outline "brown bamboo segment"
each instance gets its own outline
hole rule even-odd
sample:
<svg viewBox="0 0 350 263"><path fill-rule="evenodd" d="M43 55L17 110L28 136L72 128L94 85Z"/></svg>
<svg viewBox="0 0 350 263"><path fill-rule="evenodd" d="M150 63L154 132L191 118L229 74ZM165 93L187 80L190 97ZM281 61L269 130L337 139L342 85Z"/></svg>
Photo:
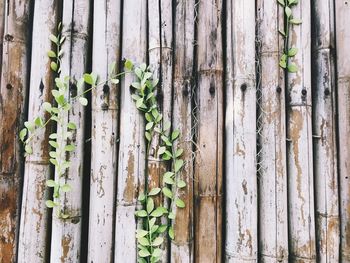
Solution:
<svg viewBox="0 0 350 263"><path fill-rule="evenodd" d="M143 114L139 113L131 96L130 85L134 80L134 76L130 74L125 76L121 83L121 98L120 111L126 113L120 115L120 140L118 164L118 183L116 207L115 256L115 262L123 262L126 258L131 262L137 262L137 246L135 238L135 233L138 223L134 215L137 208L140 205L137 200L139 193L144 191L145 153L144 125ZM138 64L146 61L146 56L147 32L146 28L147 22L147 8L146 1L132 0L126 0L123 4L122 57L129 59Z"/></svg>
<svg viewBox="0 0 350 263"><path fill-rule="evenodd" d="M1 71L2 65L3 47L3 39L4 35L5 17L5 1L0 1L0 82L1 80Z"/></svg>
<svg viewBox="0 0 350 263"><path fill-rule="evenodd" d="M258 39L260 47L259 52L260 65L258 69L260 76L260 91L261 93L259 114L258 118L259 122L259 169L258 173L259 191L259 240L260 258L262 262L288 262L288 250L287 185L286 162L285 93L284 72L279 66L279 61L283 47L283 41L281 36L278 32L278 28L283 28L283 12L275 1L267 1L259 0L257 3L258 17Z"/></svg>
<svg viewBox="0 0 350 263"><path fill-rule="evenodd" d="M350 43L350 30L349 26L350 6L348 1L335 0L336 47L337 62L337 88L338 110L338 136L339 146L338 150L339 156L339 177L340 215L341 226L340 231L340 255L341 262L350 262L350 173L349 169L350 165L350 85L350 62L348 54L348 51Z"/></svg>
<svg viewBox="0 0 350 263"><path fill-rule="evenodd" d="M0 4L1 12L0 22L1 46L2 58L0 71L1 75L0 98L0 262L15 262L18 237L20 205L20 194L21 174L23 167L23 158L20 152L21 148L19 140L18 134L23 125L26 97L29 79L28 75L29 65L29 53L30 33L29 35L31 1L4 1Z"/></svg>
<svg viewBox="0 0 350 263"><path fill-rule="evenodd" d="M184 149L182 157L185 161L185 165L180 176L187 183L186 187L178 191L176 195L182 199L187 204L185 208L175 210L176 217L174 223L175 238L171 244L171 262L180 263L189 263L193 262L194 255L193 232L193 167L192 144L192 107L191 102L193 97L194 81L193 75L194 53L195 6L195 0L186 1L178 0L175 5L174 32L175 37L174 42L174 67L173 84L174 88L173 105L173 114L172 123L174 128L179 129L181 136L180 142L178 146Z"/></svg>
<svg viewBox="0 0 350 263"><path fill-rule="evenodd" d="M257 262L257 195L256 162L256 100L255 77L255 14L251 11L255 9L255 1L248 1L228 1L226 9L227 23L226 33L227 39L226 45L227 49L226 54L226 119L225 136L226 160L225 164L226 180L226 232L225 257L227 262Z"/></svg>
<svg viewBox="0 0 350 263"><path fill-rule="evenodd" d="M114 226L117 165L118 116L119 110L119 87L107 81L102 85L92 91L92 127L91 166L90 193L89 230L88 253L88 261L91 262L113 262L114 236ZM120 69L118 65L120 59L121 27L120 21L121 11L121 0L106 0L104 1L94 1L94 8L93 43L93 70L99 77L99 82L107 80L109 75L109 67L114 61L117 65L116 70Z"/></svg>
<svg viewBox="0 0 350 263"><path fill-rule="evenodd" d="M82 219L82 184L84 172L83 164L84 158L84 143L85 113L84 108L77 100L71 101L72 109L65 117L64 123L74 122L78 128L73 132L70 142L76 146L75 151L67 157L67 161L71 161L71 166L61 181L70 185L72 188L71 192L65 193L61 198L61 207L54 209L53 214L57 215L57 209L61 209L64 213L69 215L69 219L63 219L53 215L52 222L51 255L51 262L78 262L80 258L81 230ZM75 86L78 80L87 71L87 57L89 41L90 0L77 0L73 2L69 0L63 2L63 17L62 22L63 27L62 36L66 38L62 48L65 52L62 58L61 69L61 76L71 76L71 88L67 97L72 97L76 96L76 91Z"/></svg>
<svg viewBox="0 0 350 263"><path fill-rule="evenodd" d="M32 144L33 148L33 154L28 156L25 161L25 167L23 191L21 220L18 258L18 262L40 262L48 260L49 241L48 238L48 222L50 211L45 205L45 201L50 198L48 190L46 186L46 180L51 178L51 172L48 153L50 149L48 142L49 134L53 126L49 125L44 129L38 130L33 138ZM51 91L53 87L54 74L50 68L50 60L47 55L47 51L52 49L53 45L49 38L49 34L56 34L57 22L57 1L35 1L32 40L32 53L28 117L30 121L39 116L45 119L42 103L51 101Z"/></svg>
<svg viewBox="0 0 350 263"><path fill-rule="evenodd" d="M337 153L336 140L336 112L335 93L334 46L334 5L333 1L325 0L317 1L312 5L313 17L312 57L314 62L313 65L313 123L314 145L314 161L316 208L316 216L317 262L339 262L340 225L338 191Z"/></svg>
<svg viewBox="0 0 350 263"><path fill-rule="evenodd" d="M222 143L223 123L223 57L221 28L222 14L222 1L202 1L198 3L198 9L197 36L198 40L197 53L197 69L198 85L197 89L198 117L197 139L198 153L196 157L194 178L195 210L195 242L194 246L195 250L195 262L221 262L222 238L221 232L222 224L222 151L223 147Z"/></svg>
<svg viewBox="0 0 350 263"><path fill-rule="evenodd" d="M287 136L288 140L287 149L287 157L289 212L289 237L290 259L299 262L316 262L315 236L314 197L312 135L311 110L311 48L310 31L311 27L310 10L310 1L301 1L293 8L293 17L302 20L302 24L297 26L293 26L290 33L290 47L298 47L298 54L291 60L297 64L298 70L296 73L289 73L287 81L287 94L289 101L287 108Z"/></svg>

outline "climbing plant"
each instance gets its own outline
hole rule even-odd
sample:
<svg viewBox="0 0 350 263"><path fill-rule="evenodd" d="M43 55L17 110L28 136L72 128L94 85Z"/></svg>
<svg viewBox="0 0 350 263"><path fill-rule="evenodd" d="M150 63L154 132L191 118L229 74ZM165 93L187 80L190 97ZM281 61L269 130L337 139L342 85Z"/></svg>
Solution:
<svg viewBox="0 0 350 263"><path fill-rule="evenodd" d="M156 155L168 163L169 169L162 176L162 182L160 187L150 188L149 171L145 170L145 187L138 197L141 207L134 215L142 222L136 234L138 245L138 262L147 263L159 262L163 254L162 245L166 238L174 239L174 230L171 222L175 219L174 207L185 208L185 202L176 196L177 189L185 187L187 183L179 177L185 161L181 157L183 149L177 147L180 133L177 129L170 132L171 126L169 122L164 124L162 115L159 111L156 94L158 79L154 78L150 68L143 64L136 66L128 59L124 64L125 72L115 73L115 62L110 66L109 79L98 82L98 76L93 73L85 73L77 82L69 76L61 76L61 60L64 53L62 46L65 40L61 33L63 28L59 23L57 35L50 35L49 39L51 40L55 48L47 53L51 61L50 66L55 76L55 85L51 92L53 97L53 101L43 102L42 109L46 114L46 118L38 117L24 123L24 128L20 131L19 136L24 145L25 155L33 154L33 139L37 131L44 128L51 122L55 122L57 127L56 131L49 134L48 147L51 147L50 156L50 162L55 168L55 178L46 181L46 186L53 189L52 199L46 200L46 207L51 208L57 208L57 217L64 220L72 216L61 207L60 197L65 193L74 190L67 182L67 176L66 171L71 165L67 158L67 154L75 151L75 146L71 141L78 126L73 122L66 122L65 119L71 109L74 102L78 100L83 107L89 104L85 94L109 81L115 84L119 82L119 77L127 73L134 74L136 81L132 83L132 98L135 102L135 106L144 117L145 125L144 133L146 144L146 168L151 148L152 142L157 135L160 139L156 149ZM73 82L77 88L77 96L69 97L69 88ZM155 201L156 198L164 201Z"/></svg>
<svg viewBox="0 0 350 263"><path fill-rule="evenodd" d="M287 72L294 73L298 71L297 65L293 62L291 62L291 58L295 56L298 51L298 47L292 47L291 48L289 38L292 25L299 25L303 22L299 19L294 17L292 11L292 7L298 4L299 0L277 0L279 4L283 7L284 11L284 28L279 30L279 33L283 36L284 42L283 53L280 59L279 66L287 71Z"/></svg>

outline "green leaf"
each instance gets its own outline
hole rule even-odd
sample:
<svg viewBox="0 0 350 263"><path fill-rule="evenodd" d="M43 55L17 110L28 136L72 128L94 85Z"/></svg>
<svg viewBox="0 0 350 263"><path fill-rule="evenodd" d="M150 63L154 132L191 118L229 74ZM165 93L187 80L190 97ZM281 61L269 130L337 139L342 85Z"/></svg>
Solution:
<svg viewBox="0 0 350 263"><path fill-rule="evenodd" d="M152 122L148 122L146 125L145 129L148 130L150 130L153 126L154 123Z"/></svg>
<svg viewBox="0 0 350 263"><path fill-rule="evenodd" d="M25 123L24 121L24 126L31 132L33 132L35 128L35 124L32 122L26 121Z"/></svg>
<svg viewBox="0 0 350 263"><path fill-rule="evenodd" d="M178 188L184 188L186 186L186 182L185 181L180 179L177 183Z"/></svg>
<svg viewBox="0 0 350 263"><path fill-rule="evenodd" d="M169 237L173 240L175 236L173 227L171 226L168 231Z"/></svg>
<svg viewBox="0 0 350 263"><path fill-rule="evenodd" d="M158 233L164 233L166 230L168 226L166 225L163 225L159 226L159 228L157 230Z"/></svg>
<svg viewBox="0 0 350 263"><path fill-rule="evenodd" d="M289 8L291 7L286 6L285 9L285 13L288 19L291 15L292 13L292 10Z"/></svg>
<svg viewBox="0 0 350 263"><path fill-rule="evenodd" d="M290 5L294 5L298 3L298 0L288 0L288 4Z"/></svg>
<svg viewBox="0 0 350 263"><path fill-rule="evenodd" d="M142 245L143 246L149 246L150 244L148 239L144 237L140 237L138 240L138 243Z"/></svg>
<svg viewBox="0 0 350 263"><path fill-rule="evenodd" d="M142 77L142 72L140 68L135 68L134 72L135 72L136 75L141 81Z"/></svg>
<svg viewBox="0 0 350 263"><path fill-rule="evenodd" d="M152 256L152 257L157 258L161 257L162 253L162 250L159 248L157 248L153 251ZM154 243L153 241L153 244L155 247ZM161 238L160 236L159 238Z"/></svg>
<svg viewBox="0 0 350 263"><path fill-rule="evenodd" d="M110 83L117 84L119 83L119 79L111 79L110 81L112 82Z"/></svg>
<svg viewBox="0 0 350 263"><path fill-rule="evenodd" d="M148 198L147 201L146 209L148 214L149 214L153 211L154 207L154 202L152 198Z"/></svg>
<svg viewBox="0 0 350 263"><path fill-rule="evenodd" d="M162 147L159 147L158 151L158 155L159 155L163 154L166 150L166 147L164 146L160 146Z"/></svg>
<svg viewBox="0 0 350 263"><path fill-rule="evenodd" d="M69 184L63 184L65 185L61 186L62 191L65 192L69 192L73 189L72 188Z"/></svg>
<svg viewBox="0 0 350 263"><path fill-rule="evenodd" d="M50 187L55 187L57 185L55 181L53 180L47 180L46 183L47 186Z"/></svg>
<svg viewBox="0 0 350 263"><path fill-rule="evenodd" d="M152 217L159 217L163 215L163 209L160 207L159 207L155 209L151 214Z"/></svg>
<svg viewBox="0 0 350 263"><path fill-rule="evenodd" d="M173 179L168 177L164 177L163 180L164 183L172 185L174 184L174 180Z"/></svg>
<svg viewBox="0 0 350 263"><path fill-rule="evenodd" d="M154 225L156 221L156 218L152 218L149 222L149 228L151 229Z"/></svg>
<svg viewBox="0 0 350 263"><path fill-rule="evenodd" d="M154 188L150 191L148 195L151 196L157 195L161 190L161 189L157 187L155 188Z"/></svg>
<svg viewBox="0 0 350 263"><path fill-rule="evenodd" d="M67 145L66 145L64 149L66 151L71 152L69 151L74 151L75 149L75 145L71 144Z"/></svg>
<svg viewBox="0 0 350 263"><path fill-rule="evenodd" d="M185 205L184 201L180 199L176 199L175 204L176 202L176 206L180 208L184 208L185 206Z"/></svg>
<svg viewBox="0 0 350 263"><path fill-rule="evenodd" d="M146 139L149 141L151 141L151 134L147 131L146 130L145 135Z"/></svg>
<svg viewBox="0 0 350 263"><path fill-rule="evenodd" d="M136 89L140 89L141 88L141 84L138 82L134 82L130 84L132 85L131 86L135 88Z"/></svg>
<svg viewBox="0 0 350 263"><path fill-rule="evenodd" d="M173 212L169 212L168 217L168 218L172 220L175 219L175 214Z"/></svg>
<svg viewBox="0 0 350 263"><path fill-rule="evenodd" d="M47 52L48 57L52 58L56 58L56 53L53 51L51 50Z"/></svg>
<svg viewBox="0 0 350 263"><path fill-rule="evenodd" d="M141 193L138 198L138 199L140 202L144 201L146 197L144 193Z"/></svg>
<svg viewBox="0 0 350 263"><path fill-rule="evenodd" d="M25 152L28 154L32 154L33 152L32 147L29 145L25 145Z"/></svg>
<svg viewBox="0 0 350 263"><path fill-rule="evenodd" d="M136 239L137 238L138 238L146 236L148 233L148 231L141 229L137 229Z"/></svg>
<svg viewBox="0 0 350 263"><path fill-rule="evenodd" d="M39 127L42 127L43 125L43 119L42 121L41 117L37 117L34 121L35 125Z"/></svg>
<svg viewBox="0 0 350 263"><path fill-rule="evenodd" d="M52 139L57 139L57 133L53 133L49 135L49 138Z"/></svg>
<svg viewBox="0 0 350 263"><path fill-rule="evenodd" d="M50 65L51 69L56 72L58 68L58 66L56 62L52 61Z"/></svg>
<svg viewBox="0 0 350 263"><path fill-rule="evenodd" d="M52 34L49 36L49 38L53 43L58 44L58 40L56 36Z"/></svg>
<svg viewBox="0 0 350 263"><path fill-rule="evenodd" d="M298 70L298 68L296 64L294 63L290 63L290 65L289 63L287 67L288 71L288 72L292 73L296 73Z"/></svg>
<svg viewBox="0 0 350 263"><path fill-rule="evenodd" d="M136 103L136 107L139 108L142 106L143 102L143 98L141 98L137 100Z"/></svg>
<svg viewBox="0 0 350 263"><path fill-rule="evenodd" d="M171 199L172 199L173 195L171 190L169 188L165 187L163 187L162 190L163 194L167 197Z"/></svg>
<svg viewBox="0 0 350 263"><path fill-rule="evenodd" d="M83 97L79 97L79 99L78 99L80 103L82 106L86 106L88 104L88 100L87 99Z"/></svg>
<svg viewBox="0 0 350 263"><path fill-rule="evenodd" d="M287 58L286 54L283 54L280 60L279 65L281 68L286 68L287 64L286 60Z"/></svg>
<svg viewBox="0 0 350 263"><path fill-rule="evenodd" d="M23 142L26 135L27 135L27 130L28 132L27 128L24 128L20 131L19 136L20 140Z"/></svg>
<svg viewBox="0 0 350 263"><path fill-rule="evenodd" d="M176 158L181 156L183 154L183 150L184 149L180 148L176 150L175 156Z"/></svg>
<svg viewBox="0 0 350 263"><path fill-rule="evenodd" d="M147 217L147 212L144 210L139 210L141 211L136 211L135 215L138 217Z"/></svg>
<svg viewBox="0 0 350 263"><path fill-rule="evenodd" d="M44 102L43 105L42 105L45 111L50 113L51 112L51 108L52 108L51 104L47 102Z"/></svg>
<svg viewBox="0 0 350 263"><path fill-rule="evenodd" d="M133 64L131 60L126 59L125 63L124 64L124 68L130 71L132 70L133 66Z"/></svg>
<svg viewBox="0 0 350 263"><path fill-rule="evenodd" d="M77 128L75 123L71 122L70 121L67 125L68 128L74 130Z"/></svg>
<svg viewBox="0 0 350 263"><path fill-rule="evenodd" d="M181 159L177 159L175 162L174 169L175 173L179 171L182 167L184 163L185 162Z"/></svg>
<svg viewBox="0 0 350 263"><path fill-rule="evenodd" d="M296 19L294 18L289 21L291 24L298 25L302 24L302 20L300 19Z"/></svg>
<svg viewBox="0 0 350 263"><path fill-rule="evenodd" d="M156 237L152 243L152 246L159 246L163 243L164 239L161 237L157 237L157 239Z"/></svg>
<svg viewBox="0 0 350 263"><path fill-rule="evenodd" d="M54 151L50 151L49 154L51 158L57 158L57 153Z"/></svg>
<svg viewBox="0 0 350 263"><path fill-rule="evenodd" d="M292 49L291 47L288 51L288 54L286 54L290 57L292 57L296 55L298 51L298 49L294 47Z"/></svg>
<svg viewBox="0 0 350 263"><path fill-rule="evenodd" d="M59 147L58 143L56 141L50 140L49 143L52 147L57 148Z"/></svg>
<svg viewBox="0 0 350 263"><path fill-rule="evenodd" d="M151 255L149 251L147 249L143 249L139 251L139 256L142 257L147 257Z"/></svg>
<svg viewBox="0 0 350 263"><path fill-rule="evenodd" d="M180 133L179 130L174 130L172 133L171 137L172 141L176 140L178 137Z"/></svg>
<svg viewBox="0 0 350 263"><path fill-rule="evenodd" d="M60 44L62 45L66 38L64 35L60 40Z"/></svg>
<svg viewBox="0 0 350 263"><path fill-rule="evenodd" d="M138 263L149 263L143 258L138 258Z"/></svg>
<svg viewBox="0 0 350 263"><path fill-rule="evenodd" d="M90 84L88 85L92 85L94 84L93 77L92 78L91 74L85 73L83 76L85 83Z"/></svg>
<svg viewBox="0 0 350 263"><path fill-rule="evenodd" d="M51 163L56 166L58 166L58 163L56 159L55 158L51 158L49 159L50 163Z"/></svg>
<svg viewBox="0 0 350 263"><path fill-rule="evenodd" d="M58 205L51 200L47 200L45 203L48 208L53 208L54 207Z"/></svg>
<svg viewBox="0 0 350 263"><path fill-rule="evenodd" d="M279 4L281 4L283 7L285 4L284 0L277 0Z"/></svg>
<svg viewBox="0 0 350 263"><path fill-rule="evenodd" d="M145 71L147 67L148 66L144 63L143 63L139 66L142 71Z"/></svg>

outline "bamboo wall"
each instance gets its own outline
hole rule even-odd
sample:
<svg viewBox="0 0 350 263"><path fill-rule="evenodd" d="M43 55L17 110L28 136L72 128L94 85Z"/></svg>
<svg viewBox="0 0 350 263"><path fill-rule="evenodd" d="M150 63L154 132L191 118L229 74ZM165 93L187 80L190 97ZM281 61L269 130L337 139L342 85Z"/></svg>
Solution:
<svg viewBox="0 0 350 263"><path fill-rule="evenodd" d="M55 176L49 161L48 134L54 127L48 127L34 138L35 146L32 155L25 158L17 135L25 120L43 114L41 109L43 102L50 100L53 80L46 52L51 49L50 34L55 32L60 20L63 24L63 34L67 39L63 47L62 74L78 78L85 72L92 70L105 78L108 73L108 65L115 60L120 67L122 58L150 64L159 80L158 97L164 119L172 121L172 128L180 129L186 164L182 174L188 186L178 193L185 202L186 208L177 210L174 222L175 240L165 243L163 262L350 262L350 55L350 3L346 0L301 0L292 12L303 21L301 25L293 27L290 42L300 49L295 59L299 72L286 74L278 65L284 43L277 30L283 27L283 11L274 0L61 0L1 0L0 5L0 173L0 263L75 262L137 262L137 250L135 236L137 222L134 217L138 194L142 187L145 153L143 130L144 123L133 103L129 91L133 76L127 75L118 86L94 90L90 96L91 103L85 108L73 103L74 110L66 118L78 124L75 154L69 157L73 165L69 170L70 183L74 190L60 201L76 216L67 220L56 219L55 212L45 207L45 201L51 194L45 186L46 179ZM154 181L158 180L164 165L160 160L150 159L148 163Z"/></svg>

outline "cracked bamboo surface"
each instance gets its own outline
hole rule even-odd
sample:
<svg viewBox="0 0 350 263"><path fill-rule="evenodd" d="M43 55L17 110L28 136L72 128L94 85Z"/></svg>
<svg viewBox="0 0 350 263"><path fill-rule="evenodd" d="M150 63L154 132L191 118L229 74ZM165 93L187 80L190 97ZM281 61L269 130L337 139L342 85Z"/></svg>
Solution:
<svg viewBox="0 0 350 263"><path fill-rule="evenodd" d="M128 73L117 86L107 81L91 93L91 113L73 101L73 109L66 118L79 124L74 139L77 149L69 158L72 163L67 175L74 191L62 197L62 206L75 217L64 220L49 216L53 212L45 207L45 200L50 198L44 180L55 175L48 162L48 129L40 131L34 139L33 155L26 158L22 167L22 156L17 136L25 115L30 119L38 115L43 116L42 103L51 99L53 76L46 53L52 46L47 36L56 31L58 20L63 21L63 33L67 38L63 48L62 75L73 75L70 92L74 92L74 82L82 73L91 69L99 75L99 82L108 79L108 65L116 61L117 71L122 71L122 59L127 58L138 64L146 62L160 80L157 92L164 121L170 120L172 129L180 129L181 137L177 143L184 149L183 158L186 164L180 175L187 185L175 193L187 204L184 209L174 208L177 217L173 220L176 239L164 243L162 262L182 263L199 262L350 262L350 185L349 180L350 150L350 61L347 50L350 43L350 3L338 0L300 1L292 7L294 17L303 19L301 25L292 27L290 43L300 50L292 60L298 65L298 72L285 75L278 65L284 43L277 30L283 28L283 11L276 1L192 0L100 0L51 1L8 0L0 2L0 84L0 263L25 262L110 262L138 262L135 232L139 223L133 214L140 204L136 199L144 188L146 164L150 172L151 187L160 186L166 163L145 152L143 117L136 108L130 96L130 85L135 79ZM157 148L155 139L151 147ZM91 141L91 152L87 146Z"/></svg>

